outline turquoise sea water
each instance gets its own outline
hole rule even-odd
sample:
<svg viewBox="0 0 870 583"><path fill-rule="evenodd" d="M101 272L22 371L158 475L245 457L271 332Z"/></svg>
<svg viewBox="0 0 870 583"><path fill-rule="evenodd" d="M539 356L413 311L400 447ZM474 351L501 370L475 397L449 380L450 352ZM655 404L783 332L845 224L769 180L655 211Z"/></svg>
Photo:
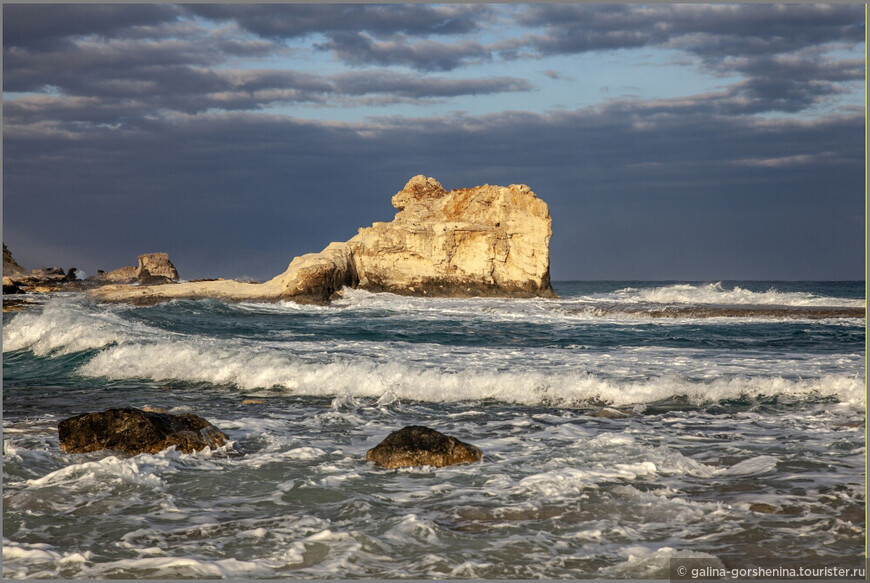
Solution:
<svg viewBox="0 0 870 583"><path fill-rule="evenodd" d="M702 557L732 568L775 559L815 564L862 555L864 546L864 317L864 282L556 282L557 300L412 298L350 290L331 306L178 301L152 306L96 305L75 294L58 294L23 312L3 315L3 574L7 577L119 578L626 578L667 577L671 557ZM57 421L75 414L122 406L150 406L197 413L213 422L234 441L223 449L188 455L175 452L127 457L111 452L64 454L58 449ZM445 468L380 469L365 460L365 452L394 430L410 424L426 425L481 447L483 463ZM639 414L627 419L596 418L590 414L607 405Z"/></svg>

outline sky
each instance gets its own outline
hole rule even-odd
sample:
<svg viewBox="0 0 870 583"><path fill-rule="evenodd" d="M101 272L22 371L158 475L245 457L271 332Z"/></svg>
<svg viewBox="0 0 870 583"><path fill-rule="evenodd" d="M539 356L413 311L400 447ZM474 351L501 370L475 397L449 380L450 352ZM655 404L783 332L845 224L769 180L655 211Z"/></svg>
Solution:
<svg viewBox="0 0 870 583"><path fill-rule="evenodd" d="M433 176L448 189L486 184L526 184L548 203L554 226L550 254L552 280L864 280L864 5L614 4L268 4L103 4L81 5L3 4L3 240L24 267L74 266L88 274L134 264L139 253L167 252L183 278L245 277L263 281L285 270L292 258L353 237L359 227L394 218L390 199L414 175Z"/></svg>

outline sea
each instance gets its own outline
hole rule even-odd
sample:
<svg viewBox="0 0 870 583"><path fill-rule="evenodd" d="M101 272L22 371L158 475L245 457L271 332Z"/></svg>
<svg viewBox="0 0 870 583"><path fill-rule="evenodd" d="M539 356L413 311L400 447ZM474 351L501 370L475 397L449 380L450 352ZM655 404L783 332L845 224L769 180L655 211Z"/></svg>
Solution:
<svg viewBox="0 0 870 583"><path fill-rule="evenodd" d="M836 566L865 555L865 282L647 282L554 282L559 299L421 298L346 289L330 306L179 300L148 306L94 303L78 293L40 295L28 309L3 314L3 577L12 578L596 579L668 578L673 560L700 559L720 568ZM202 415L230 437L228 445L188 455L176 450L131 456L109 451L70 455L60 451L56 424L67 417L117 407L153 407ZM394 430L421 424L481 448L481 462L447 467L381 468L366 460L366 452Z"/></svg>

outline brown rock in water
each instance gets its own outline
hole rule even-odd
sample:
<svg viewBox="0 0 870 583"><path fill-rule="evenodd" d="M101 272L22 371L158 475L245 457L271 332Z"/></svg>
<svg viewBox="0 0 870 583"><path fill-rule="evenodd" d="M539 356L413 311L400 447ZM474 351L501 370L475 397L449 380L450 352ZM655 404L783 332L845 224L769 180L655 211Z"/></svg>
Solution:
<svg viewBox="0 0 870 583"><path fill-rule="evenodd" d="M438 467L478 461L482 458L482 452L479 448L462 442L455 438L423 426L409 426L391 433L377 446L367 451L366 459L387 468L427 465Z"/></svg>
<svg viewBox="0 0 870 583"><path fill-rule="evenodd" d="M131 455L142 453L157 453L173 445L185 453L192 453L208 446L214 448L227 444L228 437L206 420L190 413L178 415L145 411L134 408L120 408L101 412L84 414L61 421L58 425L61 450L68 453L84 453L105 449L118 450Z"/></svg>
<svg viewBox="0 0 870 583"><path fill-rule="evenodd" d="M754 503L750 505L749 509L754 512L759 513L770 514L775 513L777 509L775 506L765 503Z"/></svg>

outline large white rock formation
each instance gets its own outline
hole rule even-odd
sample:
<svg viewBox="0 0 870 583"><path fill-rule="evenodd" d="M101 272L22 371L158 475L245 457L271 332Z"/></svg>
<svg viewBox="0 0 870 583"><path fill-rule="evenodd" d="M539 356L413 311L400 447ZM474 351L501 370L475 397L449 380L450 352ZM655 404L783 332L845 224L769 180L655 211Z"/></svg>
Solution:
<svg viewBox="0 0 870 583"><path fill-rule="evenodd" d="M487 185L447 192L435 179L420 175L413 178L391 200L398 212L392 222L379 222L365 228L346 242L332 243L322 251L296 257L285 272L263 284L248 284L225 280L154 286L106 286L90 292L95 298L110 301L154 302L168 299L210 297L229 300L266 300L289 299L306 302L325 302L343 286L410 295L457 296L554 297L549 278L549 242L552 232L548 206L525 185L495 186Z"/></svg>

